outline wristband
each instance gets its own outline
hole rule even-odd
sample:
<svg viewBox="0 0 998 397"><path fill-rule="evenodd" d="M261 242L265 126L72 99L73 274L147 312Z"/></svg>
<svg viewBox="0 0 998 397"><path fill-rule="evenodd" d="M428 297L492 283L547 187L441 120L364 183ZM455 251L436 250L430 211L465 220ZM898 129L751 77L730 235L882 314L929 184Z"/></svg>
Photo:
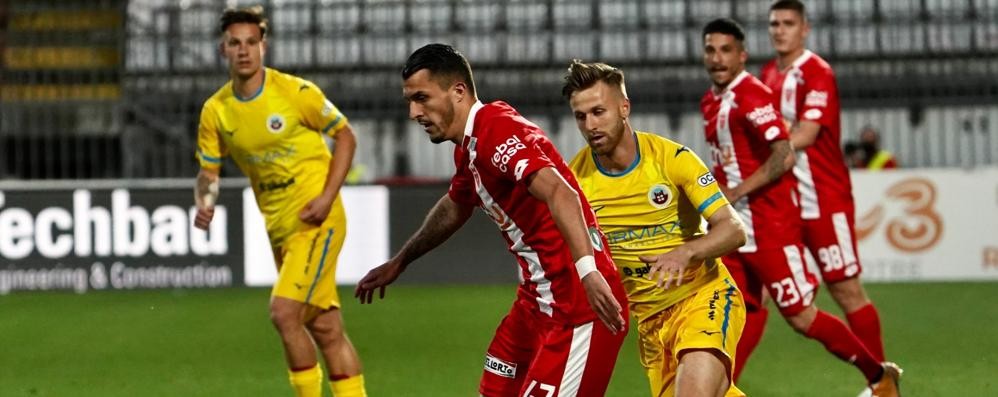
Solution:
<svg viewBox="0 0 998 397"><path fill-rule="evenodd" d="M597 271L596 263L594 257L591 255L586 255L579 259L575 262L575 266L580 280L590 273Z"/></svg>

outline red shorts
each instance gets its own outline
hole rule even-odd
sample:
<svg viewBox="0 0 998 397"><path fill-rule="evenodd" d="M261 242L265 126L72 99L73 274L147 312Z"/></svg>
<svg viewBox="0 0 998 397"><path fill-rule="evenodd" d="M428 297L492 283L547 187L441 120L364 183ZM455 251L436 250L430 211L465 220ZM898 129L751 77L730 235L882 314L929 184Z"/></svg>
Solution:
<svg viewBox="0 0 998 397"><path fill-rule="evenodd" d="M845 211L835 212L814 220L803 220L803 233L804 243L816 260L823 279L826 283L833 283L857 276L861 273L861 266L858 257L854 227L854 216L853 211Z"/></svg>
<svg viewBox="0 0 998 397"><path fill-rule="evenodd" d="M723 261L745 297L747 311L757 310L762 307L762 289L766 288L784 316L796 315L812 304L818 283L817 279L806 267L803 245L793 244L782 248L770 249L760 249L753 253L736 253L725 256Z"/></svg>
<svg viewBox="0 0 998 397"><path fill-rule="evenodd" d="M479 389L481 395L487 397L521 396L530 397L579 396L603 396L609 383L619 350L626 335L626 331L613 335L601 321L597 320L579 325L561 324L518 301L500 324L487 352L484 370ZM625 300L620 303L624 309L623 318L628 321L627 304Z"/></svg>

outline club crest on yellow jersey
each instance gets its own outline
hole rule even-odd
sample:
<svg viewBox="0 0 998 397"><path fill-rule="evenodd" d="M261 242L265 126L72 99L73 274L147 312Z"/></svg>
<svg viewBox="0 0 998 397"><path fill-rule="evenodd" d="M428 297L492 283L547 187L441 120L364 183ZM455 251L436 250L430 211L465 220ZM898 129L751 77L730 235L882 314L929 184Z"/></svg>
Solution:
<svg viewBox="0 0 998 397"><path fill-rule="evenodd" d="M279 114L274 113L267 117L267 130L273 134L278 134L282 132L285 126L285 119Z"/></svg>
<svg viewBox="0 0 998 397"><path fill-rule="evenodd" d="M668 186L660 184L656 184L649 189L648 196L649 203L656 208L663 209L667 207L671 202L673 197Z"/></svg>

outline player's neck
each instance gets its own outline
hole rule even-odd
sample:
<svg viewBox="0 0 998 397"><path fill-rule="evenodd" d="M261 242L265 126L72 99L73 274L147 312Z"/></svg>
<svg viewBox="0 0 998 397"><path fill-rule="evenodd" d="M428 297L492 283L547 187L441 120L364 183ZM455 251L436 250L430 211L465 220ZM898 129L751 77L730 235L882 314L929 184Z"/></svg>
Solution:
<svg viewBox="0 0 998 397"><path fill-rule="evenodd" d="M601 168L611 173L618 174L627 171L633 164L637 157L637 138L635 133L629 124L625 124L625 130L618 145L613 149L609 155L597 155L596 158Z"/></svg>
<svg viewBox="0 0 998 397"><path fill-rule="evenodd" d="M234 75L231 77L233 90L238 97L242 99L250 99L259 92L261 87L264 83L265 75L265 68L261 67L258 71L248 78L244 78Z"/></svg>
<svg viewBox="0 0 998 397"><path fill-rule="evenodd" d="M456 104L454 108L455 115L454 120L451 125L451 130L448 135L454 144L461 145L464 138L465 128L469 120L472 107L478 102L477 97L471 97L469 101L462 101Z"/></svg>
<svg viewBox="0 0 998 397"><path fill-rule="evenodd" d="M786 53L778 54L777 61L779 70L783 71L790 67L792 63L802 56L805 50L804 46Z"/></svg>

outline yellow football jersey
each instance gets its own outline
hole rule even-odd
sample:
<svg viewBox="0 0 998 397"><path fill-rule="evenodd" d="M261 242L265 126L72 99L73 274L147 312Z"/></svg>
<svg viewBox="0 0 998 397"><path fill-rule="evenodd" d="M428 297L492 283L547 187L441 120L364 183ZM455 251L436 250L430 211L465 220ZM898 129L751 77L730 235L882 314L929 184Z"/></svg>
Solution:
<svg viewBox="0 0 998 397"><path fill-rule="evenodd" d="M622 173L615 174L602 170L595 160L591 147L583 148L571 162L571 166L587 199L596 213L601 227L607 237L614 260L621 272L622 280L628 295L632 313L641 321L687 297L710 281L727 272L719 260L711 260L694 271L687 272L681 286L668 289L659 288L654 281L645 279L651 266L640 261L638 256L664 253L702 234L701 215L706 219L728 202L719 189L711 173L698 156L685 146L651 133L636 132L638 155L632 165Z"/></svg>
<svg viewBox="0 0 998 397"><path fill-rule="evenodd" d="M332 156L321 134L334 135L347 124L347 119L312 82L267 67L264 76L264 83L256 94L249 98L241 98L234 92L231 80L205 101L200 118L196 156L202 168L217 169L221 166L223 156L229 155L250 180L273 246L278 248L290 234L310 227L299 220L298 215L307 203L322 193ZM337 196L326 222L344 224L345 216L341 200Z"/></svg>

